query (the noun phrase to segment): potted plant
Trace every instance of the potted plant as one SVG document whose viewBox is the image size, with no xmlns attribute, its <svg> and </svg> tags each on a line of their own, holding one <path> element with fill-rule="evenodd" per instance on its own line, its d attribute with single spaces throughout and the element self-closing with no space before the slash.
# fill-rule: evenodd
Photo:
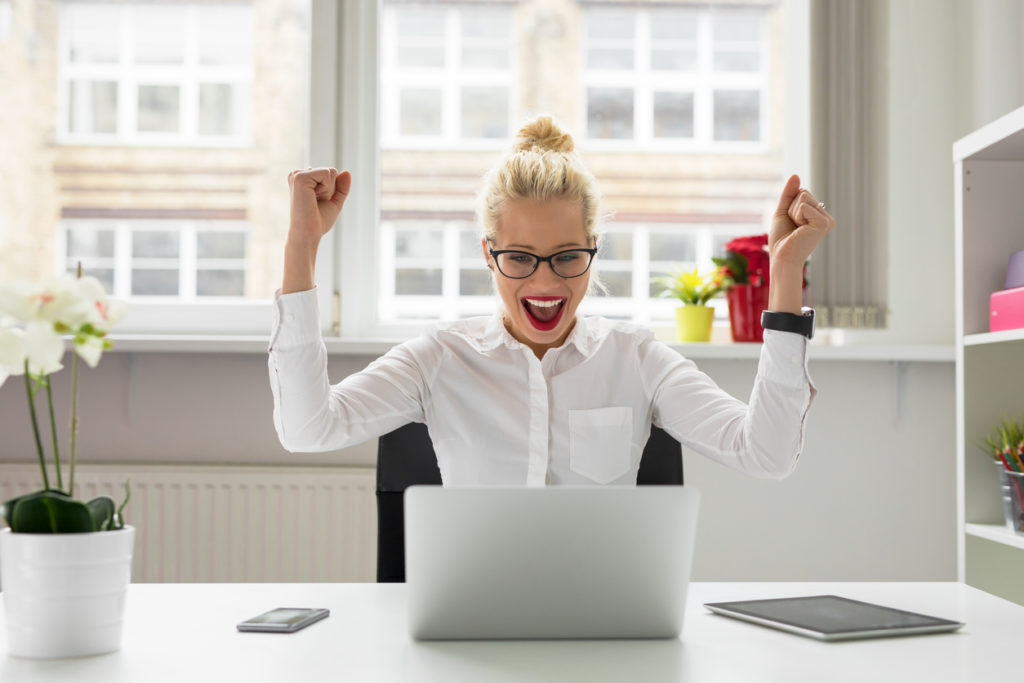
<svg viewBox="0 0 1024 683">
<path fill-rule="evenodd" d="M 714 316 L 714 309 L 706 305 L 709 300 L 723 291 L 725 284 L 725 277 L 721 269 L 702 275 L 696 267 L 691 273 L 681 269 L 671 276 L 655 278 L 655 282 L 663 287 L 660 296 L 670 296 L 678 298 L 682 304 L 676 310 L 677 329 L 679 342 L 709 342 Z"/>
<path fill-rule="evenodd" d="M 1008 528 L 1019 535 L 1024 535 L 1024 421 L 1017 423 L 1005 417 L 993 433 L 985 438 L 982 447 L 994 460 L 998 473 L 1003 505 L 1005 522 Z"/>
<path fill-rule="evenodd" d="M 74 498 L 76 453 L 78 364 L 81 357 L 91 368 L 97 365 L 103 351 L 112 347 L 106 332 L 122 317 L 123 306 L 107 299 L 100 283 L 93 277 L 75 277 L 67 274 L 42 284 L 14 282 L 0 286 L 0 385 L 22 374 L 42 480 L 41 490 L 6 501 L 0 514 L 9 528 L 0 529 L 0 581 L 4 594 L 9 651 L 11 655 L 29 657 L 63 657 L 96 654 L 119 649 L 124 599 L 129 580 L 135 528 L 124 525 L 123 512 L 129 494 L 118 509 L 108 496 L 83 502 Z M 59 449 L 50 377 L 61 368 L 67 335 L 73 347 L 68 476 L 65 483 Z M 45 390 L 49 417 L 49 439 L 43 439 L 35 399 L 41 389 Z M 43 440 L 52 442 L 53 478 L 48 471 Z"/>
<path fill-rule="evenodd" d="M 711 259 L 725 272 L 725 288 L 729 306 L 730 323 L 733 341 L 740 342 L 763 342 L 763 330 L 760 324 L 761 312 L 769 307 L 769 290 L 770 268 L 768 248 L 768 233 L 759 235 L 738 237 L 725 244 L 726 256 Z M 804 268 L 803 289 L 807 288 L 806 262 Z"/>
<path fill-rule="evenodd" d="M 760 325 L 760 313 L 768 307 L 769 277 L 768 234 L 738 237 L 726 244 L 726 256 L 712 259 L 725 273 L 725 287 L 729 304 L 730 323 L 733 342 L 763 342 L 763 330 Z"/>
</svg>

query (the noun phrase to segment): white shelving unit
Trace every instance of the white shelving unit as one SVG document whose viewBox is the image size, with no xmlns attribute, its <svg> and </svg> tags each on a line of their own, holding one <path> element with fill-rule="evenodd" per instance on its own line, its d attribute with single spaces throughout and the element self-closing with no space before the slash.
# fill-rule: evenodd
<svg viewBox="0 0 1024 683">
<path fill-rule="evenodd" d="M 958 542 L 959 576 L 965 582 L 1024 604 L 1024 537 L 1015 534 L 1005 526 L 995 464 L 977 445 L 1005 416 L 1018 420 L 1024 415 L 1024 330 L 989 332 L 989 296 L 1002 288 L 1010 253 L 1024 249 L 1024 106 L 957 141 L 953 146 L 955 218 L 956 365 L 957 421 Z"/>
</svg>

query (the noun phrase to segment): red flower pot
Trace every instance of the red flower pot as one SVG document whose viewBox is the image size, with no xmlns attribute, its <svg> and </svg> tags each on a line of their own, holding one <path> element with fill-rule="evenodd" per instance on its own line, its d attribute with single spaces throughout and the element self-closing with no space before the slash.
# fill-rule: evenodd
<svg viewBox="0 0 1024 683">
<path fill-rule="evenodd" d="M 728 290 L 727 297 L 733 342 L 763 342 L 763 330 L 760 323 L 761 312 L 768 308 L 768 287 L 763 285 L 759 286 L 748 284 L 735 284 Z"/>
</svg>

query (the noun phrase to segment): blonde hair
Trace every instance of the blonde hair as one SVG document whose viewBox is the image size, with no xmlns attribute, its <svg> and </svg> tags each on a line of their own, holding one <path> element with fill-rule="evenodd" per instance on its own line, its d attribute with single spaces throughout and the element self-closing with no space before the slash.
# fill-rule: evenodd
<svg viewBox="0 0 1024 683">
<path fill-rule="evenodd" d="M 599 234 L 597 229 L 600 196 L 596 180 L 574 150 L 573 136 L 563 130 L 551 116 L 544 115 L 526 123 L 519 131 L 512 151 L 504 156 L 484 177 L 482 190 L 479 197 L 478 212 L 487 243 L 495 244 L 502 211 L 506 202 L 515 199 L 527 199 L 541 201 L 556 199 L 568 199 L 579 203 L 582 209 L 584 233 L 588 241 L 593 244 Z"/>
</svg>

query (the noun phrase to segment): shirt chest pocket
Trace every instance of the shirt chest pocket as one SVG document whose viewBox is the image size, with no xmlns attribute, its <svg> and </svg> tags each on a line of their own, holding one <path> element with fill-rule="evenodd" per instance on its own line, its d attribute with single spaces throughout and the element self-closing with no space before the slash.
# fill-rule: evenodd
<svg viewBox="0 0 1024 683">
<path fill-rule="evenodd" d="M 600 484 L 607 484 L 617 479 L 627 472 L 631 462 L 632 422 L 632 407 L 609 407 L 607 408 L 569 411 L 570 435 L 570 469 Z"/>
</svg>

